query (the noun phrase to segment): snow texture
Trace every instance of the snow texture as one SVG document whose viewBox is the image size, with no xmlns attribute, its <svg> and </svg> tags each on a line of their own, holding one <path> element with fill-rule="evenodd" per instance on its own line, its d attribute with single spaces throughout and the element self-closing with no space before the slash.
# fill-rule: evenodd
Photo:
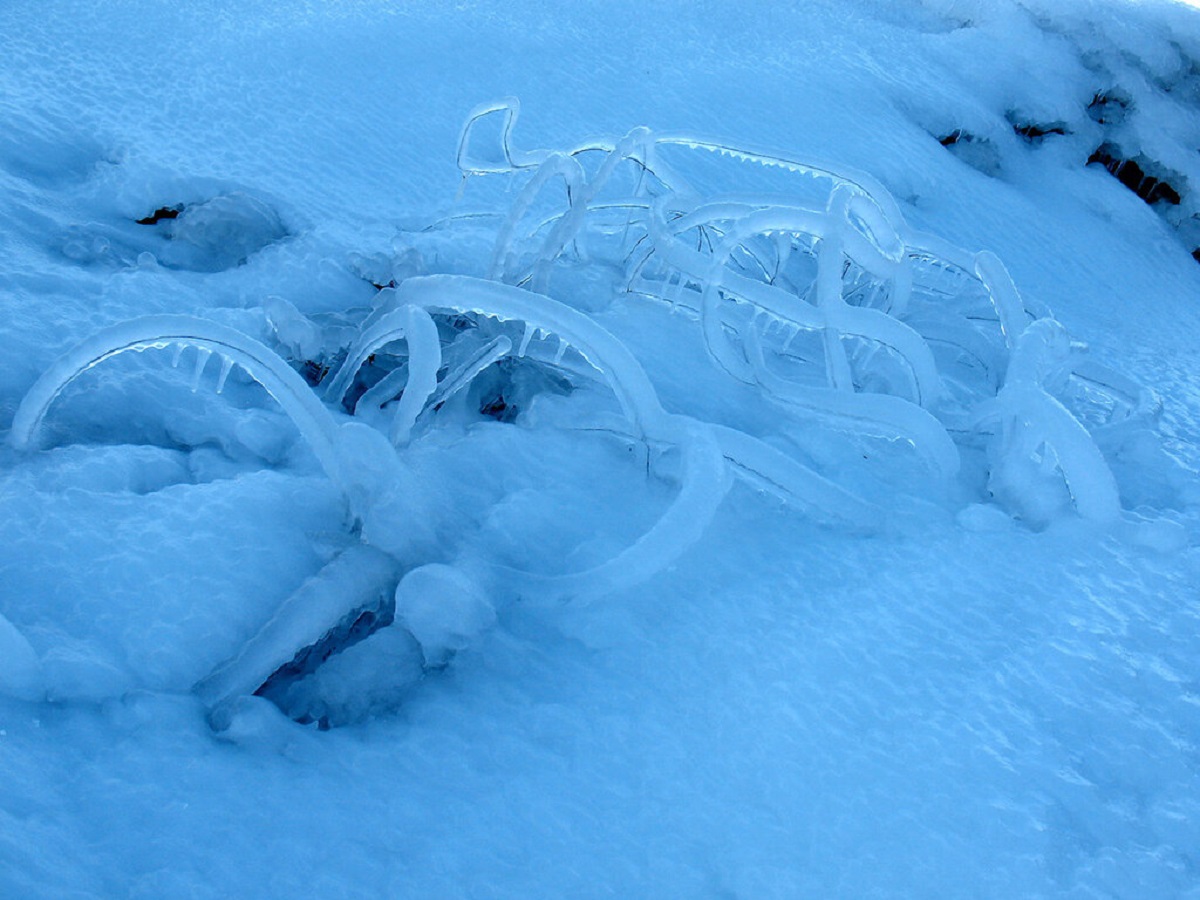
<svg viewBox="0 0 1200 900">
<path fill-rule="evenodd" d="M 0 897 L 459 896 L 939 896 L 1194 897 L 1200 889 L 1197 682 L 1200 558 L 1200 314 L 1200 18 L 1192 3 L 1116 0 L 818 0 L 802 5 L 579 3 L 546 12 L 525 3 L 105 3 L 0 5 L 0 795 Z"/>
</svg>

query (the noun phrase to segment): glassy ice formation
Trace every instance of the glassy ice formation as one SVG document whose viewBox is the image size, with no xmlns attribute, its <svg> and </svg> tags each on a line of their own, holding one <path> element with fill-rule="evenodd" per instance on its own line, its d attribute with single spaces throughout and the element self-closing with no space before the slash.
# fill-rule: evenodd
<svg viewBox="0 0 1200 900">
<path fill-rule="evenodd" d="M 606 326 L 613 305 L 667 309 L 696 336 L 706 374 L 750 392 L 773 416 L 814 432 L 875 440 L 915 456 L 932 479 L 954 484 L 965 452 L 986 460 L 986 493 L 1014 516 L 1037 528 L 1067 514 L 1107 524 L 1120 516 L 1119 488 L 1100 447 L 1151 425 L 1158 409 L 1155 395 L 1089 359 L 1046 308 L 1021 296 L 999 258 L 965 250 L 911 228 L 888 191 L 870 176 L 834 165 L 638 127 L 619 139 L 590 141 L 560 150 L 518 150 L 511 137 L 520 106 L 509 98 L 471 111 L 458 144 L 461 196 L 484 180 L 504 182 L 505 193 L 483 211 L 460 210 L 423 231 L 400 235 L 394 254 L 357 258 L 355 268 L 380 288 L 373 308 L 344 327 L 324 328 L 280 297 L 264 299 L 262 312 L 277 350 L 227 326 L 188 317 L 154 315 L 103 330 L 60 358 L 27 393 L 14 418 L 10 441 L 19 449 L 37 447 L 41 423 L 65 386 L 93 367 L 125 351 L 191 348 L 193 391 L 216 356 L 218 394 L 236 367 L 264 387 L 286 413 L 344 498 L 353 542 L 287 600 L 251 641 L 196 686 L 228 728 L 233 699 L 258 691 L 298 719 L 335 723 L 378 709 L 427 668 L 441 666 L 490 627 L 506 602 L 587 602 L 641 582 L 678 559 L 705 531 L 734 479 L 772 493 L 832 526 L 869 531 L 885 518 L 886 497 L 864 496 L 801 453 L 713 417 L 688 413 L 687 390 L 666 407 L 642 357 Z M 641 467 L 662 503 L 637 531 L 569 555 L 563 571 L 546 572 L 482 541 L 446 553 L 440 519 L 477 528 L 494 513 L 461 514 L 475 500 L 447 499 L 448 481 L 422 478 L 413 461 L 440 448 L 438 435 L 494 419 L 547 441 L 573 435 L 629 448 L 626 466 Z M 37 661 L 16 629 L 0 618 L 0 641 L 10 646 L 0 688 L 26 696 L 36 693 Z M 333 669 L 360 680 L 375 664 L 391 673 L 384 689 L 365 688 L 351 703 Z"/>
</svg>

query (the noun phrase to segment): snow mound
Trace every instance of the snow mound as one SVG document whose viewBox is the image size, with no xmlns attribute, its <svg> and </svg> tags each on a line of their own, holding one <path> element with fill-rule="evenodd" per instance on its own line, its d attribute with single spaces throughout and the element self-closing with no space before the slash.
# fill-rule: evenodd
<svg viewBox="0 0 1200 900">
<path fill-rule="evenodd" d="M 496 622 L 495 609 L 486 597 L 480 585 L 476 584 L 460 571 L 445 565 L 431 564 L 409 571 L 396 588 L 396 619 L 418 640 L 427 666 L 444 665 L 454 653 L 467 647 Z"/>
</svg>

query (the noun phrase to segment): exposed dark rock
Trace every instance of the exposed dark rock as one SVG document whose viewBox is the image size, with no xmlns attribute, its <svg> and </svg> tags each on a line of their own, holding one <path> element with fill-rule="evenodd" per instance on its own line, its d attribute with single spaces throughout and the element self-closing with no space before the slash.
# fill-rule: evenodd
<svg viewBox="0 0 1200 900">
<path fill-rule="evenodd" d="M 1132 104 L 1131 98 L 1116 89 L 1107 91 L 1097 92 L 1087 108 L 1088 115 L 1095 121 L 1101 124 L 1118 124 L 1124 120 Z"/>
<path fill-rule="evenodd" d="M 1052 123 L 1042 124 L 1013 122 L 1013 129 L 1015 133 L 1029 143 L 1034 144 L 1039 143 L 1048 135 L 1064 135 L 1068 133 L 1064 123 Z"/>
<path fill-rule="evenodd" d="M 374 608 L 356 610 L 314 644 L 299 650 L 291 660 L 280 667 L 255 691 L 256 695 L 264 697 L 279 705 L 289 685 L 310 674 L 332 656 L 361 641 L 376 631 L 391 624 L 395 617 L 394 602 L 389 600 Z"/>
<path fill-rule="evenodd" d="M 1088 158 L 1088 165 L 1099 163 L 1148 204 L 1163 202 L 1177 206 L 1181 201 L 1179 190 L 1166 178 L 1170 177 L 1182 186 L 1184 180 L 1176 173 L 1166 174 L 1164 168 L 1141 156 L 1126 160 L 1122 157 L 1120 148 L 1110 143 L 1104 143 Z M 1148 170 L 1157 171 L 1165 175 L 1161 178 L 1148 174 Z"/>
<path fill-rule="evenodd" d="M 309 385 L 315 387 L 319 385 L 328 373 L 329 367 L 319 362 L 312 360 L 305 360 L 301 365 L 299 371 L 301 375 Z"/>
<path fill-rule="evenodd" d="M 956 129 L 938 139 L 940 144 L 945 147 L 961 161 L 986 175 L 994 177 L 1000 174 L 1000 157 L 994 144 L 988 139 L 978 137 L 963 129 Z"/>
<path fill-rule="evenodd" d="M 480 410 L 481 414 L 495 419 L 502 422 L 510 422 L 516 419 L 517 409 L 507 403 L 503 396 L 499 395 L 487 399 L 481 405 Z"/>
</svg>

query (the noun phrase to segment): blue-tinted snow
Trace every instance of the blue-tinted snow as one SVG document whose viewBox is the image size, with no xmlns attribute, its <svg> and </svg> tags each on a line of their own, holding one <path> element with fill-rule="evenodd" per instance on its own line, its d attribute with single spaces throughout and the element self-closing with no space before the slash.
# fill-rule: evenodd
<svg viewBox="0 0 1200 900">
<path fill-rule="evenodd" d="M 337 492 L 256 385 L 234 374 L 225 395 L 187 392 L 189 365 L 147 355 L 116 359 L 70 386 L 48 424 L 78 442 L 32 458 L 0 449 L 0 652 L 0 817 L 0 894 L 7 896 L 1184 896 L 1200 891 L 1200 636 L 1198 312 L 1200 272 L 1173 223 L 1086 159 L 1104 135 L 1086 109 L 1096 92 L 1121 87 L 1136 105 L 1115 136 L 1197 182 L 1199 17 L 1181 4 L 1065 1 L 1018 5 L 931 1 L 921 4 L 578 4 L 548 12 L 535 4 L 6 4 L 0 17 L 0 428 L 50 360 L 99 328 L 146 313 L 203 315 L 269 341 L 263 300 L 275 294 L 310 316 L 370 305 L 374 294 L 350 260 L 391 253 L 396 230 L 447 212 L 458 185 L 452 152 L 463 115 L 482 99 L 518 94 L 530 145 L 552 147 L 641 125 L 722 136 L 870 171 L 894 193 L 915 226 L 1002 258 L 1021 290 L 1046 302 L 1097 358 L 1163 394 L 1165 450 L 1146 440 L 1109 451 L 1126 510 L 1119 526 L 1100 531 L 1069 518 L 1036 533 L 979 498 L 979 484 L 934 489 L 900 452 L 865 463 L 825 433 L 791 435 L 810 461 L 894 511 L 890 526 L 867 536 L 831 529 L 736 485 L 704 536 L 668 572 L 580 609 L 500 609 L 498 625 L 415 685 L 411 643 L 380 640 L 395 669 L 339 702 L 374 638 L 347 650 L 329 673 L 294 688 L 295 705 L 335 704 L 358 724 L 325 732 L 295 724 L 265 699 L 241 700 L 212 725 L 189 685 L 242 647 L 275 608 L 349 543 Z M 671 498 L 603 444 L 498 429 L 433 439 L 406 457 L 414 489 L 374 523 L 416 560 L 466 565 L 481 544 L 516 566 L 594 566 L 645 530 Z M 692 413 L 761 433 L 773 426 L 752 398 L 670 365 L 690 351 L 681 322 L 664 315 L 629 344 L 668 403 L 688 395 Z M 167 226 L 132 223 L 169 204 L 190 204 L 194 241 L 166 244 Z M 1010 116 L 1066 127 L 1033 146 L 1012 133 Z M 950 152 L 936 138 L 965 128 L 986 152 Z M 39 677 L 54 702 L 24 700 Z"/>
</svg>

